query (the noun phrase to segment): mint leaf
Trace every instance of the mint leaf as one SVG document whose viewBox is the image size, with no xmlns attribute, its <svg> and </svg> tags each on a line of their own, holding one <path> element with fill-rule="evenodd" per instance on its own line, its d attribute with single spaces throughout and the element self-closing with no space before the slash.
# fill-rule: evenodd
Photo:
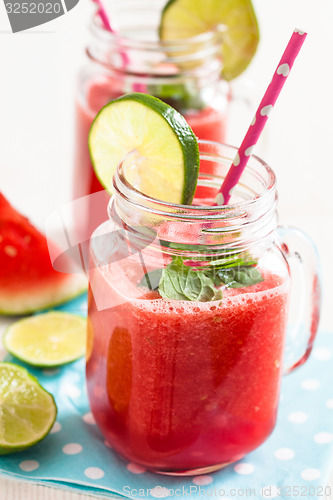
<svg viewBox="0 0 333 500">
<path fill-rule="evenodd" d="M 239 288 L 253 285 L 263 281 L 263 278 L 260 272 L 257 268 L 252 266 L 246 267 L 238 267 L 223 269 L 218 269 L 216 273 L 218 280 L 226 285 L 231 288 Z"/>
<path fill-rule="evenodd" d="M 184 266 L 183 261 L 181 257 L 174 257 L 171 263 L 164 268 L 162 272 L 161 280 L 159 284 L 159 292 L 163 298 L 173 298 L 176 300 L 191 300 L 185 293 L 186 281 L 191 268 L 187 266 Z"/>
<path fill-rule="evenodd" d="M 209 248 L 203 245 L 199 247 L 201 252 L 207 254 L 207 255 L 200 257 L 195 257 L 195 261 L 191 261 L 195 263 L 198 261 L 216 267 L 252 266 L 258 264 L 253 258 L 251 254 L 247 251 L 238 252 L 232 249 L 224 250 L 225 255 L 222 258 L 219 251 L 209 251 Z M 162 240 L 163 245 L 171 248 L 176 250 L 185 251 L 191 250 L 198 251 L 198 245 L 194 245 L 180 243 L 168 242 Z"/>
<path fill-rule="evenodd" d="M 218 259 L 208 260 L 210 267 L 214 267 L 215 269 L 220 268 L 224 268 L 222 269 L 229 268 L 240 267 L 245 266 L 243 267 L 253 266 L 257 264 L 249 254 L 242 255 L 238 253 L 230 256 L 231 257 L 226 257 Z"/>
<path fill-rule="evenodd" d="M 150 289 L 158 290 L 161 296 L 168 299 L 191 301 L 209 301 L 222 299 L 223 295 L 222 288 L 226 287 L 233 288 L 238 288 L 250 286 L 263 281 L 263 277 L 257 268 L 256 263 L 248 252 L 234 254 L 226 257 L 211 260 L 206 257 L 192 261 L 187 261 L 188 265 L 184 265 L 184 258 L 180 256 L 174 257 L 171 263 L 162 269 L 157 269 L 145 274 L 138 286 L 145 286 Z"/>
<path fill-rule="evenodd" d="M 195 268 L 184 264 L 182 257 L 175 257 L 171 263 L 163 269 L 161 280 L 159 286 L 159 292 L 162 297 L 175 300 L 206 301 L 216 300 L 222 298 L 222 291 L 216 288 L 212 276 L 208 276 L 204 273 Z"/>
<path fill-rule="evenodd" d="M 198 272 L 198 277 L 201 282 L 201 290 L 199 295 L 196 300 L 205 302 L 214 300 L 218 300 L 223 298 L 223 293 L 221 289 L 216 288 L 214 280 L 212 276 L 208 276 L 202 272 Z"/>
</svg>

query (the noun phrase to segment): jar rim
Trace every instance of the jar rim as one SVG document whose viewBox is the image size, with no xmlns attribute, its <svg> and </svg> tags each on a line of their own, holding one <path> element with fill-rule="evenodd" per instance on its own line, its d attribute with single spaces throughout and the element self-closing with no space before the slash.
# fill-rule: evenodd
<svg viewBox="0 0 333 500">
<path fill-rule="evenodd" d="M 277 206 L 276 178 L 272 169 L 259 157 L 252 155 L 233 195 L 236 202 L 225 206 L 214 205 L 215 196 L 233 161 L 237 151 L 236 147 L 211 141 L 198 140 L 200 157 L 203 162 L 199 171 L 198 186 L 194 200 L 195 205 L 183 205 L 155 199 L 141 192 L 128 182 L 123 171 L 137 160 L 137 155 L 130 155 L 118 165 L 113 180 L 115 194 L 108 205 L 108 215 L 111 220 L 118 220 L 118 226 L 126 231 L 129 230 L 140 239 L 147 234 L 155 234 L 160 241 L 171 241 L 186 247 L 194 244 L 210 251 L 223 248 L 241 250 L 265 240 L 273 233 L 277 225 L 276 204 Z M 214 167 L 211 171 L 206 161 L 211 161 Z"/>
<path fill-rule="evenodd" d="M 188 49 L 199 44 L 208 43 L 212 44 L 220 39 L 227 31 L 226 25 L 218 24 L 209 30 L 194 36 L 179 39 L 161 40 L 141 40 L 133 37 L 122 35 L 121 32 L 111 32 L 104 27 L 97 12 L 94 13 L 90 26 L 90 29 L 94 36 L 107 43 L 115 42 L 123 48 L 135 48 L 140 50 L 159 51 L 163 49 L 173 52 L 178 52 L 182 50 L 186 47 Z"/>
<path fill-rule="evenodd" d="M 258 156 L 253 154 L 250 159 L 250 164 L 256 163 L 267 177 L 264 188 L 262 192 L 248 199 L 226 205 L 198 206 L 178 204 L 157 199 L 143 193 L 130 184 L 126 178 L 124 172 L 124 160 L 118 165 L 117 170 L 113 179 L 113 188 L 119 195 L 124 196 L 129 200 L 131 196 L 134 203 L 143 207 L 147 206 L 153 209 L 170 214 L 170 210 L 174 212 L 180 211 L 182 217 L 186 216 L 197 218 L 198 216 L 213 217 L 220 217 L 224 212 L 241 211 L 246 211 L 260 203 L 266 205 L 275 193 L 276 187 L 276 177 L 274 172 L 268 164 Z M 205 146 L 218 149 L 221 147 L 229 151 L 230 156 L 218 155 L 208 155 L 204 152 L 200 152 L 200 158 L 206 160 L 216 162 L 227 159 L 231 164 L 238 150 L 237 147 L 222 143 L 211 141 L 198 139 L 199 148 Z M 253 166 L 247 165 L 246 169 L 253 169 Z M 111 199 L 109 204 L 108 211 L 110 214 L 110 207 Z M 123 190 L 119 188 L 119 184 Z"/>
</svg>

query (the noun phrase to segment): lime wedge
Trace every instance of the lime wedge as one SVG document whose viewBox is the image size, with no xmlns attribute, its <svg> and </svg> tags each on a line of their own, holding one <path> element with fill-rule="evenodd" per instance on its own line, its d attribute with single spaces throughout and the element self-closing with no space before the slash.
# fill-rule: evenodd
<svg viewBox="0 0 333 500">
<path fill-rule="evenodd" d="M 4 335 L 3 342 L 6 349 L 14 356 L 30 365 L 42 367 L 51 367 L 60 365 L 71 362 L 81 357 L 85 354 L 86 335 L 86 320 L 78 316 L 72 314 L 61 312 L 48 312 L 48 313 L 32 316 L 16 322 L 9 326 Z"/>
<path fill-rule="evenodd" d="M 139 93 L 125 95 L 111 102 L 102 109 L 96 117 L 92 125 L 89 136 L 89 146 L 91 158 L 96 174 L 102 185 L 112 193 L 112 177 L 118 165 L 129 153 L 133 154 L 135 167 L 126 171 L 126 178 L 134 187 L 148 196 L 173 203 L 190 204 L 193 198 L 197 181 L 199 166 L 199 153 L 196 138 L 183 116 L 170 106 L 155 97 Z"/>
<path fill-rule="evenodd" d="M 57 413 L 57 409 L 52 395 L 40 386 L 37 379 L 31 376 L 26 369 L 11 363 L 0 363 L 0 455 L 21 451 L 39 442 L 48 434 L 54 423 Z"/>
<path fill-rule="evenodd" d="M 170 0 L 163 9 L 160 26 L 160 39 L 165 40 L 172 40 L 192 37 L 208 31 L 214 30 L 219 25 L 226 27 L 222 37 L 223 42 L 221 47 L 223 64 L 222 74 L 226 80 L 231 80 L 244 71 L 255 54 L 259 39 L 259 32 L 256 17 L 250 0 Z"/>
</svg>

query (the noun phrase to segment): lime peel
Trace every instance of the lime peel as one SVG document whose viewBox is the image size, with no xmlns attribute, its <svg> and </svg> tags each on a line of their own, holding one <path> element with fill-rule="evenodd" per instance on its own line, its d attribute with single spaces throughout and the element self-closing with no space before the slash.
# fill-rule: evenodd
<svg viewBox="0 0 333 500">
<path fill-rule="evenodd" d="M 36 444 L 46 437 L 54 424 L 57 414 L 57 408 L 53 396 L 42 387 L 36 378 L 31 375 L 25 368 L 8 362 L 0 362 L 0 455 L 22 451 Z"/>
<path fill-rule="evenodd" d="M 259 31 L 258 24 L 251 0 L 169 0 L 162 12 L 159 32 L 160 38 L 164 41 L 194 37 L 204 32 L 208 32 L 217 29 L 220 24 L 226 28 L 222 37 L 221 52 L 223 65 L 222 72 L 223 77 L 227 80 L 235 78 L 245 70 L 255 54 L 259 40 Z"/>
<path fill-rule="evenodd" d="M 73 314 L 56 311 L 52 311 L 47 313 L 37 315 L 22 319 L 14 323 L 8 327 L 4 334 L 3 341 L 4 347 L 15 357 L 31 365 L 41 367 L 54 367 L 77 360 L 85 354 L 86 336 L 86 319 Z"/>
</svg>

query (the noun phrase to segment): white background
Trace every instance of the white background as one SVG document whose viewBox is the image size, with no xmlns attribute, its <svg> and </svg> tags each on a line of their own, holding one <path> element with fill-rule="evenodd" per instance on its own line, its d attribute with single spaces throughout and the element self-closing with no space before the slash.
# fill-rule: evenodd
<svg viewBox="0 0 333 500">
<path fill-rule="evenodd" d="M 310 234 L 317 243 L 321 256 L 326 296 L 322 326 L 332 330 L 329 311 L 333 273 L 331 258 L 333 254 L 332 233 L 332 166 L 331 145 L 333 141 L 333 62 L 333 0 L 254 0 L 261 31 L 260 47 L 251 65 L 243 76 L 254 82 L 261 96 L 265 89 L 294 27 L 308 31 L 309 35 L 268 124 L 268 135 L 260 150 L 265 152 L 265 159 L 277 173 L 280 199 L 279 208 L 281 222 L 299 226 Z M 94 8 L 92 2 L 81 0 L 78 6 L 63 17 L 36 29 L 16 34 L 11 34 L 3 3 L 0 4 L 0 48 L 1 66 L 0 89 L 0 188 L 14 204 L 42 228 L 48 214 L 71 198 L 73 152 L 75 79 L 78 69 L 84 61 L 84 49 L 87 38 L 87 24 Z M 240 119 L 240 133 L 245 133 L 247 125 Z"/>
</svg>

